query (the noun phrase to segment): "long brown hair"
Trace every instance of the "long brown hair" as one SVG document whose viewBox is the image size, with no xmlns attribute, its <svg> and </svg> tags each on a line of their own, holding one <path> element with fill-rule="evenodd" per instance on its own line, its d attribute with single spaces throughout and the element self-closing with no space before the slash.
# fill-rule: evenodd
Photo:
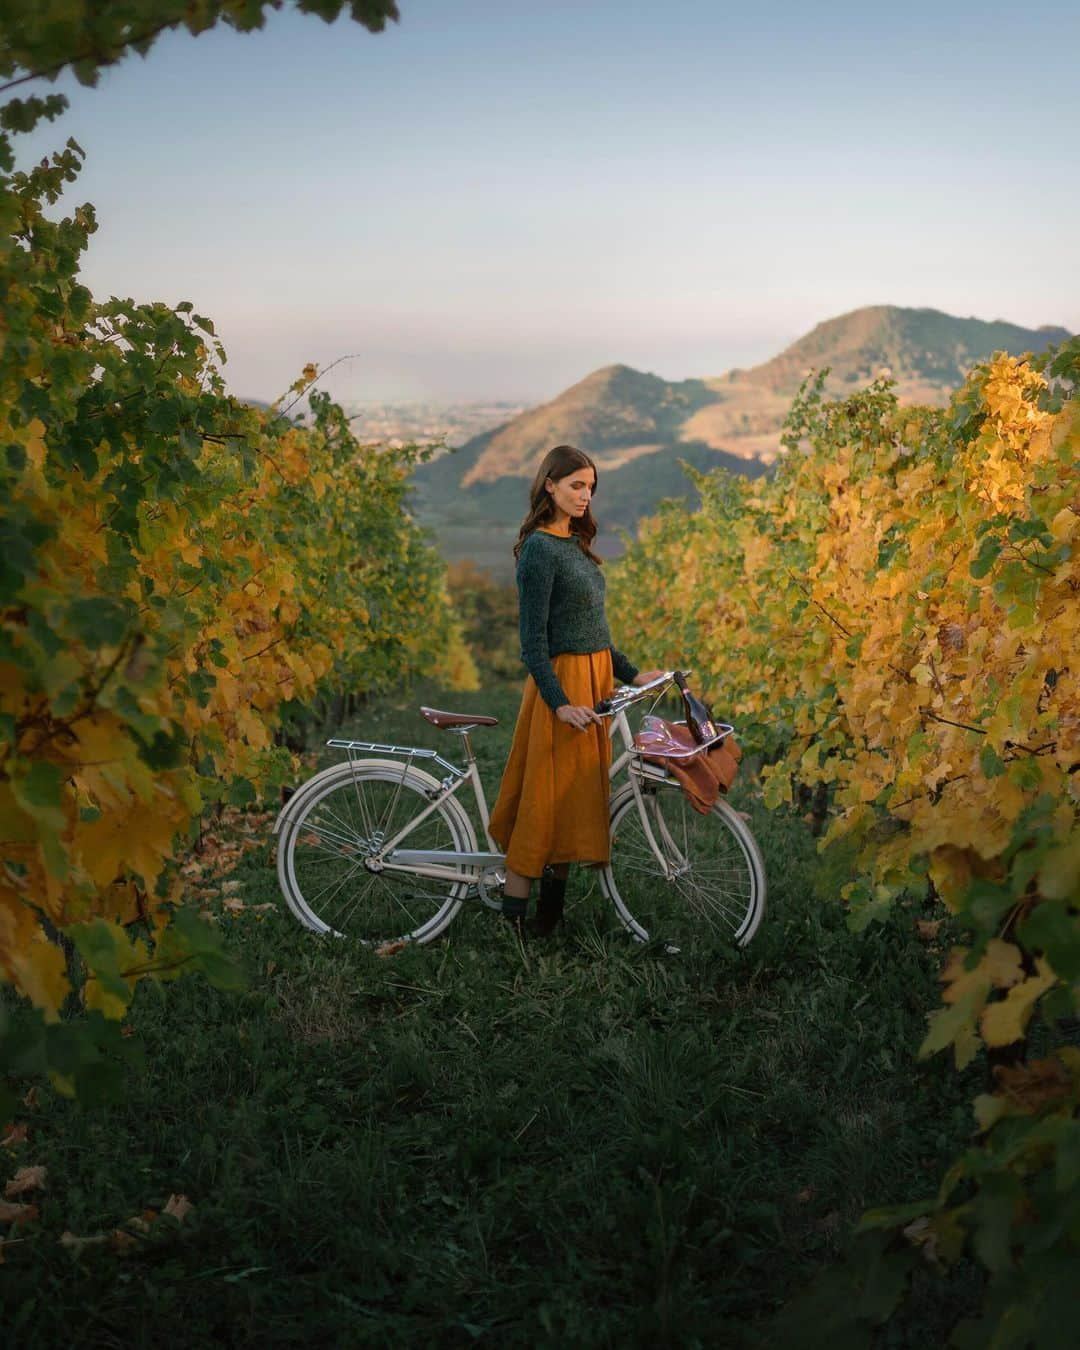
<svg viewBox="0 0 1080 1350">
<path fill-rule="evenodd" d="M 598 474 L 596 466 L 589 456 L 575 447 L 563 444 L 552 448 L 543 458 L 530 489 L 529 510 L 521 526 L 513 554 L 516 561 L 526 538 L 539 527 L 547 525 L 554 520 L 556 512 L 553 499 L 545 488 L 546 478 L 558 481 L 568 476 L 576 470 L 588 467 L 595 473 L 593 496 L 598 485 Z M 590 547 L 599 527 L 591 514 L 591 501 L 581 518 L 571 517 L 569 524 L 570 532 L 575 535 L 583 552 L 597 565 L 602 565 L 602 560 Z"/>
</svg>

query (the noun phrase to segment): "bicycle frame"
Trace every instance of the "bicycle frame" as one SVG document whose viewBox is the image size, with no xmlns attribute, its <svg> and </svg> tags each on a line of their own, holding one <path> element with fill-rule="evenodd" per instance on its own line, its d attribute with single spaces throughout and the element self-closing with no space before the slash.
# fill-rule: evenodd
<svg viewBox="0 0 1080 1350">
<path fill-rule="evenodd" d="M 466 758 L 466 768 L 456 766 L 426 747 L 402 746 L 338 739 L 327 741 L 328 746 L 348 751 L 350 761 L 359 754 L 405 755 L 401 783 L 415 760 L 431 761 L 446 771 L 437 792 L 428 791 L 429 805 L 387 840 L 380 841 L 379 851 L 367 859 L 365 865 L 371 871 L 394 871 L 454 882 L 461 880 L 461 868 L 473 869 L 477 875 L 505 865 L 505 856 L 491 836 L 488 805 L 469 735 L 475 723 L 449 729 L 461 736 Z M 612 781 L 626 768 L 645 835 L 668 881 L 687 866 L 660 815 L 656 816 L 665 839 L 662 848 L 654 833 L 645 804 L 646 783 L 672 785 L 675 781 L 662 766 L 648 763 L 636 751 L 626 709 L 669 686 L 672 678 L 668 675 L 644 687 L 620 690 L 613 698 L 607 735 L 613 742 L 620 736 L 623 747 L 617 758 L 613 750 L 609 776 Z M 470 784 L 489 850 L 404 849 L 397 846 L 446 799 L 457 794 L 466 784 Z M 384 817 L 391 820 L 398 796 L 396 792 Z"/>
</svg>

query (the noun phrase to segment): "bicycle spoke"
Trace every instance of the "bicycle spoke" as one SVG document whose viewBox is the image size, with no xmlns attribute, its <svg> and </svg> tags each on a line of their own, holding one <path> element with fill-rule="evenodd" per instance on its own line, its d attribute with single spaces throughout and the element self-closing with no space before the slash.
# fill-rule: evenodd
<svg viewBox="0 0 1080 1350">
<path fill-rule="evenodd" d="M 366 837 L 362 830 L 357 830 L 355 822 L 352 818 L 346 819 L 326 803 L 320 803 L 320 818 L 326 818 L 337 826 L 344 835 L 357 839 Z"/>
<path fill-rule="evenodd" d="M 325 842 L 336 846 L 332 848 L 324 848 L 323 851 L 331 853 L 337 856 L 350 856 L 345 852 L 349 849 L 354 856 L 359 851 L 359 843 L 355 836 L 341 834 L 320 822 L 316 823 L 305 822 L 305 830 L 315 834 L 319 841 L 319 847 Z M 303 840 L 305 844 L 309 841 Z"/>
<path fill-rule="evenodd" d="M 345 875 L 335 881 L 330 882 L 320 889 L 309 896 L 309 903 L 323 906 L 327 901 L 332 900 L 360 869 L 360 864 L 354 864 Z"/>
<path fill-rule="evenodd" d="M 736 923 L 742 919 L 742 912 L 726 906 L 716 897 L 710 895 L 699 887 L 692 885 L 685 885 L 685 878 L 675 878 L 674 885 L 700 913 L 710 908 L 715 912 L 724 915 L 725 919 Z"/>
<path fill-rule="evenodd" d="M 374 889 L 374 874 L 366 873 L 361 879 L 361 884 L 352 891 L 342 910 L 336 914 L 333 926 L 339 931 L 348 931 L 346 926 L 348 921 Z"/>
<path fill-rule="evenodd" d="M 400 911 L 405 917 L 407 925 L 411 926 L 415 924 L 415 920 L 411 914 L 405 903 L 406 897 L 398 888 L 388 886 L 382 874 L 374 874 L 372 891 L 382 895 L 390 901 L 389 908 L 391 912 Z"/>
<path fill-rule="evenodd" d="M 389 795 L 389 799 L 379 819 L 377 828 L 383 840 L 392 836 L 393 832 L 392 825 L 393 819 L 401 794 L 401 781 L 399 780 L 395 786 L 394 791 Z M 414 805 L 410 801 L 409 806 Z"/>
<path fill-rule="evenodd" d="M 374 832 L 371 820 L 365 808 L 363 789 L 361 780 L 354 775 L 353 779 L 354 795 L 360 810 L 362 831 L 369 840 Z"/>
</svg>

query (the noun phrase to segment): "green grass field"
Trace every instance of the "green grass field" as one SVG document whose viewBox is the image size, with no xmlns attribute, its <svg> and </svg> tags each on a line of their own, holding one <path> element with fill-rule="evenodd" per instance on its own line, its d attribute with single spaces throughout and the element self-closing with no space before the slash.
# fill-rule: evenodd
<svg viewBox="0 0 1080 1350">
<path fill-rule="evenodd" d="M 946 1061 L 916 1062 L 940 955 L 916 939 L 917 903 L 859 937 L 848 934 L 841 905 L 815 891 L 821 872 L 807 826 L 798 816 L 764 812 L 749 772 L 736 787 L 767 858 L 770 910 L 752 947 L 672 958 L 635 945 L 604 921 L 601 896 L 573 873 L 573 929 L 523 951 L 495 915 L 467 907 L 442 940 L 389 957 L 302 931 L 284 910 L 218 914 L 230 948 L 249 971 L 249 992 L 228 996 L 191 977 L 170 987 L 164 999 L 141 987 L 130 1017 L 146 1047 L 146 1071 L 132 1074 L 126 1104 L 83 1111 L 45 1091 L 28 1112 L 29 1139 L 5 1157 L 6 1176 L 24 1162 L 48 1166 L 40 1222 L 21 1226 L 0 1270 L 5 1342 L 13 1346 L 775 1346 L 768 1324 L 779 1307 L 837 1255 L 864 1207 L 928 1194 L 971 1130 L 971 1077 L 961 1081 Z M 453 760 L 459 743 L 420 720 L 417 703 L 495 712 L 503 725 L 474 735 L 492 798 L 513 725 L 517 688 L 460 696 L 429 687 L 369 708 L 351 731 L 380 739 L 440 745 Z M 196 1205 L 181 1225 L 160 1225 L 128 1255 L 92 1248 L 75 1258 L 57 1238 L 106 1231 L 178 1192 Z M 940 1345 L 968 1290 L 926 1283 L 909 1314 L 882 1333 L 881 1346 Z M 268 825 L 264 842 L 241 858 L 230 893 L 250 906 L 278 901 Z"/>
</svg>

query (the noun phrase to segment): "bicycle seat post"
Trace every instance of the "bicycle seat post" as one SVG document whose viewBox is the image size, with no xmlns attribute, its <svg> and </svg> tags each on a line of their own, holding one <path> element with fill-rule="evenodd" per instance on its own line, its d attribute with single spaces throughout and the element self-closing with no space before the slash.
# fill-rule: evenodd
<svg viewBox="0 0 1080 1350">
<path fill-rule="evenodd" d="M 468 765 L 472 765 L 476 763 L 475 757 L 469 735 L 470 727 L 455 727 L 449 728 L 453 733 L 458 735 L 461 739 Z"/>
</svg>

